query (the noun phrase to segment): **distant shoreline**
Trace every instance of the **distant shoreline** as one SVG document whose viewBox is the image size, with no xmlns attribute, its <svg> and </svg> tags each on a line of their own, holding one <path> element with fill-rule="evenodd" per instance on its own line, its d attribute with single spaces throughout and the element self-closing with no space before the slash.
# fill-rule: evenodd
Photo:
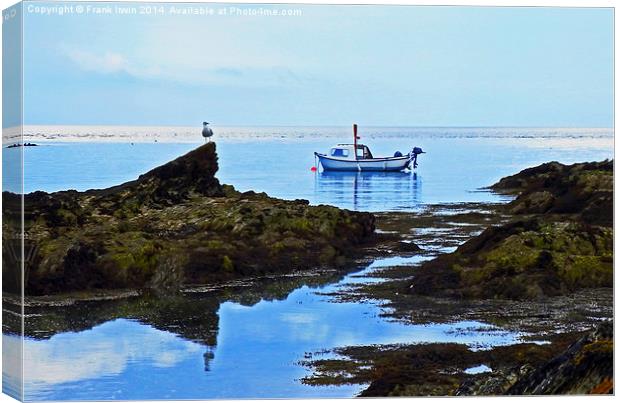
<svg viewBox="0 0 620 403">
<path fill-rule="evenodd" d="M 96 142 L 149 143 L 159 142 L 166 143 L 203 143 L 199 126 L 192 127 L 184 126 L 90 126 L 83 125 L 65 126 L 27 125 L 23 127 L 23 139 L 19 127 L 3 129 L 3 141 L 5 145 L 16 142 L 31 141 L 48 143 L 53 142 Z M 361 126 L 361 137 L 366 140 L 374 139 L 427 138 L 465 139 L 470 138 L 511 140 L 528 139 L 541 139 L 549 141 L 595 141 L 599 147 L 613 147 L 614 128 L 555 128 L 541 127 L 537 128 L 479 127 L 382 127 Z M 227 126 L 214 126 L 215 141 L 300 140 L 332 139 L 336 141 L 348 141 L 351 128 L 347 126 Z"/>
</svg>

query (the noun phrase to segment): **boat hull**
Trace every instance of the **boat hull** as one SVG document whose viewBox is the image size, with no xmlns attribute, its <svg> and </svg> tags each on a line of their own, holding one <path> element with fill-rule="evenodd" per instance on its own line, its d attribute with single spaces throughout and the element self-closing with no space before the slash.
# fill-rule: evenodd
<svg viewBox="0 0 620 403">
<path fill-rule="evenodd" d="M 401 171 L 408 167 L 410 160 L 408 156 L 387 158 L 362 159 L 355 161 L 328 157 L 322 154 L 317 154 L 317 156 L 324 170 L 329 171 Z"/>
</svg>

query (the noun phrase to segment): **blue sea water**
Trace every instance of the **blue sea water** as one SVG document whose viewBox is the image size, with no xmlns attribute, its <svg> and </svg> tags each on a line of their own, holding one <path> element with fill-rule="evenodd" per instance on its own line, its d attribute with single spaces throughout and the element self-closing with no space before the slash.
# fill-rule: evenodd
<svg viewBox="0 0 620 403">
<path fill-rule="evenodd" d="M 217 300 L 217 339 L 215 345 L 184 337 L 182 332 L 163 330 L 143 321 L 120 317 L 84 330 L 58 333 L 48 338 L 27 338 L 25 342 L 25 392 L 27 400 L 195 399 L 224 398 L 345 397 L 356 395 L 365 385 L 313 387 L 299 382 L 310 371 L 297 363 L 309 353 L 340 346 L 424 342 L 457 342 L 473 346 L 490 346 L 516 343 L 521 335 L 496 328 L 483 332 L 471 332 L 466 329 L 488 326 L 478 322 L 414 325 L 391 321 L 380 316 L 381 308 L 376 302 L 356 303 L 336 303 L 325 295 L 351 283 L 367 280 L 350 275 L 323 285 L 300 285 L 283 298 L 259 298 L 259 302 L 241 303 L 234 298 Z M 377 129 L 363 141 L 378 155 L 391 155 L 397 150 L 406 152 L 415 145 L 426 150 L 415 173 L 312 173 L 314 151 L 325 151 L 334 143 L 347 140 L 321 136 L 320 128 L 297 130 L 292 134 L 281 128 L 272 130 L 274 135 L 256 139 L 216 138 L 220 163 L 219 179 L 241 190 L 265 191 L 272 196 L 289 199 L 305 198 L 314 204 L 329 204 L 350 209 L 370 211 L 413 211 L 433 203 L 453 203 L 500 200 L 497 195 L 478 190 L 522 169 L 552 160 L 568 163 L 613 158 L 613 132 L 597 130 L 465 129 L 454 130 L 438 129 Z M 200 145 L 196 143 L 43 142 L 40 146 L 24 149 L 25 191 L 103 188 L 127 181 Z M 374 261 L 364 270 L 371 271 L 382 265 L 413 264 L 419 259 L 395 257 Z M 10 167 L 20 149 L 3 149 L 3 169 Z M 4 352 L 20 339 L 5 335 Z M 210 292 L 193 295 L 202 302 L 215 298 Z M 5 386 L 17 381 L 5 378 Z"/>
<path fill-rule="evenodd" d="M 223 183 L 232 184 L 239 190 L 263 191 L 274 197 L 289 199 L 304 198 L 315 204 L 329 204 L 344 208 L 371 211 L 413 210 L 429 203 L 449 203 L 469 201 L 495 201 L 498 197 L 477 190 L 528 167 L 553 160 L 568 163 L 613 158 L 613 131 L 597 129 L 547 129 L 425 129 L 419 131 L 415 129 L 375 129 L 364 141 L 376 155 L 392 155 L 396 151 L 407 152 L 414 146 L 421 146 L 427 153 L 420 156 L 418 169 L 414 173 L 355 173 L 311 172 L 310 168 L 315 165 L 314 151 L 325 152 L 336 142 L 348 142 L 348 138 L 321 137 L 320 129 L 314 128 L 305 130 L 281 128 L 257 139 L 216 139 L 220 165 L 218 176 Z M 201 144 L 164 142 L 138 143 L 46 142 L 37 147 L 29 147 L 24 150 L 24 189 L 26 193 L 37 190 L 54 191 L 70 189 L 83 190 L 109 187 L 135 178 L 146 171 L 182 155 Z M 20 149 L 4 149 L 5 168 L 16 160 Z"/>
</svg>

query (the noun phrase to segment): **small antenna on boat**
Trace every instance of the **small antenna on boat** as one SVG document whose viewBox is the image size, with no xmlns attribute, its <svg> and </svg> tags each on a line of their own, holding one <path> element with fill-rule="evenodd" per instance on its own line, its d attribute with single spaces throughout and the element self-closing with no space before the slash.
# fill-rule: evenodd
<svg viewBox="0 0 620 403">
<path fill-rule="evenodd" d="M 361 138 L 357 136 L 357 130 L 358 129 L 357 124 L 353 124 L 354 145 L 354 154 L 356 161 L 357 159 L 357 140 Z"/>
</svg>

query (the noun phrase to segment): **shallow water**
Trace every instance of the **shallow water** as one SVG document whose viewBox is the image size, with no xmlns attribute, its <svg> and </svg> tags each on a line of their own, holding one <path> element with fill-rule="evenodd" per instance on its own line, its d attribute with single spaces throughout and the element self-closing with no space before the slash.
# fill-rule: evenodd
<svg viewBox="0 0 620 403">
<path fill-rule="evenodd" d="M 190 334 L 206 334 L 191 329 L 192 324 L 173 326 L 164 331 L 149 323 L 147 319 L 117 318 L 72 332 L 61 332 L 46 339 L 27 338 L 25 342 L 25 357 L 26 399 L 31 400 L 86 400 L 175 398 L 324 397 L 352 396 L 360 391 L 363 385 L 335 387 L 316 387 L 303 385 L 298 379 L 310 374 L 306 368 L 297 364 L 311 353 L 340 346 L 427 342 L 458 342 L 481 348 L 514 343 L 519 340 L 519 334 L 471 321 L 446 324 L 409 325 L 380 318 L 381 309 L 374 303 L 334 303 L 327 294 L 353 282 L 360 282 L 359 278 L 348 275 L 339 281 L 325 285 L 300 285 L 285 297 L 261 299 L 257 302 L 230 301 L 212 293 L 188 293 L 184 298 L 193 300 L 192 304 L 203 304 L 204 315 L 208 316 L 208 306 L 219 307 L 208 326 L 215 327 L 216 339 L 191 338 Z M 393 257 L 375 262 L 365 271 L 370 271 L 382 266 L 414 263 L 422 258 L 399 259 Z M 191 317 L 187 306 L 181 303 L 172 306 L 179 316 Z M 10 335 L 3 346 L 9 351 L 19 339 Z M 277 288 L 278 281 L 265 287 Z M 475 332 L 476 328 L 484 328 L 484 332 Z M 261 283 L 251 286 L 261 289 Z"/>
<path fill-rule="evenodd" d="M 258 282 L 243 282 L 216 290 L 189 290 L 180 297 L 81 304 L 75 306 L 37 310 L 27 319 L 26 360 L 26 400 L 107 400 L 111 399 L 289 397 L 344 397 L 356 395 L 365 385 L 330 387 L 307 387 L 298 380 L 310 373 L 297 363 L 313 353 L 338 346 L 426 342 L 461 342 L 477 348 L 516 343 L 521 335 L 493 328 L 478 332 L 471 329 L 489 326 L 478 322 L 419 325 L 409 325 L 384 319 L 377 301 L 362 303 L 335 303 L 327 294 L 351 284 L 379 279 L 363 277 L 364 271 L 359 273 L 276 278 Z M 250 141 L 242 136 L 224 136 L 217 143 L 220 162 L 219 179 L 242 191 L 253 190 L 288 199 L 304 198 L 315 204 L 324 203 L 357 210 L 380 211 L 413 211 L 433 203 L 452 203 L 500 200 L 498 196 L 478 189 L 529 166 L 552 160 L 568 163 L 613 158 L 612 132 L 516 129 L 426 129 L 419 133 L 412 129 L 377 129 L 364 140 L 376 155 L 406 152 L 415 145 L 426 149 L 416 173 L 312 173 L 309 168 L 314 165 L 313 151 L 325 151 L 338 140 L 332 131 L 321 137 L 321 129 L 297 129 L 293 134 L 276 128 Z M 139 143 L 120 143 L 108 142 L 42 142 L 40 147 L 25 148 L 26 191 L 103 188 L 129 180 L 196 147 L 198 143 L 177 142 Z M 422 258 L 403 258 L 395 256 L 373 262 L 363 270 L 369 271 L 385 265 L 414 264 Z M 18 158 L 19 149 L 3 149 L 5 169 Z M 16 336 L 4 335 L 4 352 L 15 351 Z M 17 380 L 4 374 L 3 389 L 10 391 Z M 5 190 L 17 185 L 5 182 Z"/>
</svg>

